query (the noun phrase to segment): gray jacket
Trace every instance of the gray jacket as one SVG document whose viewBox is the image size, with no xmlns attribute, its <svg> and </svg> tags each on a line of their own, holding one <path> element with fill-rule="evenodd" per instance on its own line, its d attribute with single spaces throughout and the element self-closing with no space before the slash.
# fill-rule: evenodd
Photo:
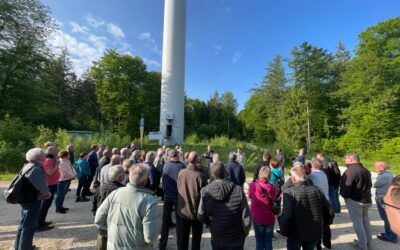
<svg viewBox="0 0 400 250">
<path fill-rule="evenodd" d="M 320 188 L 324 194 L 325 198 L 329 201 L 329 186 L 327 176 L 323 171 L 319 170 L 314 170 L 309 174 L 308 178 L 312 181 L 313 185 Z"/>
<path fill-rule="evenodd" d="M 158 213 L 157 208 L 157 202 L 153 195 L 151 190 L 134 186 L 129 183 L 126 187 L 120 188 L 114 191 L 108 196 L 97 210 L 95 218 L 95 224 L 101 229 L 107 229 L 108 235 L 107 249 L 111 250 L 116 249 L 120 250 L 137 249 L 153 249 L 152 245 L 157 239 L 161 230 L 161 217 Z"/>
<path fill-rule="evenodd" d="M 31 168 L 33 164 L 35 166 L 25 174 L 25 176 L 37 190 L 38 192 L 38 199 L 40 200 L 45 198 L 48 194 L 48 185 L 46 179 L 44 170 L 40 163 L 33 161 L 31 161 L 23 167 L 22 172 L 24 172 L 27 168 Z"/>
<path fill-rule="evenodd" d="M 393 178 L 393 176 L 391 172 L 387 170 L 386 171 L 380 172 L 376 178 L 375 183 L 374 181 L 373 187 L 376 188 L 375 197 L 376 200 L 378 200 L 382 199 L 385 195 L 388 189 Z"/>
</svg>

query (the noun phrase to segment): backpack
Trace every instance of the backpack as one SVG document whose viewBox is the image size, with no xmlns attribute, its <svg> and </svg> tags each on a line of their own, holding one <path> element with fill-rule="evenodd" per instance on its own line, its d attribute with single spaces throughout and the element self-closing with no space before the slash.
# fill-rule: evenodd
<svg viewBox="0 0 400 250">
<path fill-rule="evenodd" d="M 281 191 L 281 188 L 282 186 L 285 182 L 282 177 L 281 177 L 277 175 L 271 171 L 271 173 L 275 176 L 276 180 L 275 185 L 277 189 L 277 190 Z"/>
<path fill-rule="evenodd" d="M 35 167 L 35 164 L 29 163 L 30 166 L 25 169 L 25 171 L 21 170 L 13 180 L 9 186 L 4 192 L 4 196 L 7 203 L 13 204 L 17 204 L 34 201 L 37 197 L 37 191 L 36 190 L 27 178 L 25 177 L 26 173 L 27 173 Z M 32 191 L 36 191 L 36 192 L 32 192 Z"/>
</svg>

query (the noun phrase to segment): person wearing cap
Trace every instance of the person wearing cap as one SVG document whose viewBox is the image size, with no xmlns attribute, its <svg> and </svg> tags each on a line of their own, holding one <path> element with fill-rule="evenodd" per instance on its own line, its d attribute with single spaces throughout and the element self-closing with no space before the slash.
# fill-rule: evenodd
<svg viewBox="0 0 400 250">
<path fill-rule="evenodd" d="M 179 172 L 183 169 L 183 164 L 179 160 L 179 152 L 173 149 L 168 151 L 168 161 L 164 164 L 162 178 L 163 176 L 164 199 L 163 212 L 162 223 L 161 236 L 159 244 L 159 249 L 162 250 L 166 249 L 168 241 L 169 228 L 171 221 L 171 214 L 174 208 L 177 226 L 177 245 L 180 246 L 179 218 L 178 213 L 178 196 L 177 181 Z"/>
</svg>

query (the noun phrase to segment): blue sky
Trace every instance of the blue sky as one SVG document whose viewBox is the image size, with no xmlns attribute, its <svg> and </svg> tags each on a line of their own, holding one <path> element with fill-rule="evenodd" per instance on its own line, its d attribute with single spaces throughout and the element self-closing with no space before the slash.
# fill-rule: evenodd
<svg viewBox="0 0 400 250">
<path fill-rule="evenodd" d="M 346 48 L 353 51 L 358 41 L 357 35 L 368 27 L 392 17 L 398 16 L 400 12 L 400 1 L 378 0 L 255 0 L 187 0 L 186 66 L 185 89 L 189 97 L 207 100 L 216 90 L 221 93 L 230 90 L 238 100 L 240 111 L 251 93 L 248 91 L 261 81 L 267 64 L 277 53 L 289 58 L 291 49 L 305 41 L 333 52 L 339 40 L 343 42 Z M 42 0 L 44 4 L 50 7 L 53 16 L 59 24 L 60 31 L 54 34 L 50 42 L 56 48 L 67 47 L 71 55 L 75 70 L 79 75 L 91 65 L 91 61 L 99 59 L 107 48 L 115 48 L 120 52 L 141 56 L 151 70 L 161 71 L 161 61 L 164 0 Z"/>
</svg>

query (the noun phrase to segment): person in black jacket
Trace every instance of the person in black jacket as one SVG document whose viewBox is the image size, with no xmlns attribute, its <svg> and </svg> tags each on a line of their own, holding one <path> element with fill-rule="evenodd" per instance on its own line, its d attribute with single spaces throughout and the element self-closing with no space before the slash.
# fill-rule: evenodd
<svg viewBox="0 0 400 250">
<path fill-rule="evenodd" d="M 288 238 L 287 241 L 287 250 L 300 250 L 301 247 L 304 250 L 311 250 L 315 248 L 316 243 L 321 237 L 323 229 L 330 223 L 330 207 L 329 203 L 322 192 L 319 188 L 309 184 L 306 180 L 305 170 L 301 167 L 297 166 L 291 169 L 291 181 L 293 185 L 285 190 L 283 194 L 283 207 L 281 215 L 279 219 L 280 229 L 280 233 Z"/>
<path fill-rule="evenodd" d="M 201 196 L 200 203 L 197 214 L 199 220 L 210 227 L 211 237 L 212 250 L 223 249 L 243 249 L 245 240 L 250 230 L 251 224 L 250 212 L 246 197 L 242 189 L 238 186 L 226 179 L 226 172 L 222 162 L 216 162 L 211 165 L 211 174 L 214 180 L 209 184 L 201 189 Z"/>
<path fill-rule="evenodd" d="M 368 211 L 372 204 L 371 193 L 372 183 L 370 171 L 365 168 L 360 162 L 359 156 L 356 154 L 347 154 L 345 157 L 345 161 L 347 168 L 342 177 L 341 182 L 340 194 L 345 199 L 345 203 L 351 219 L 352 219 L 354 229 L 357 235 L 358 240 L 353 247 L 357 249 L 372 249 L 372 236 L 370 222 L 368 215 Z"/>
<path fill-rule="evenodd" d="M 258 162 L 254 170 L 253 181 L 254 183 L 258 179 L 258 175 L 261 168 L 262 167 L 264 166 L 269 167 L 271 158 L 271 154 L 268 152 L 264 152 L 262 158 L 262 160 Z"/>
<path fill-rule="evenodd" d="M 233 152 L 232 151 L 229 155 L 229 160 L 226 165 L 226 170 L 228 179 L 233 183 L 243 188 L 243 186 L 245 182 L 245 176 L 243 168 L 236 160 L 237 155 Z"/>
<path fill-rule="evenodd" d="M 110 194 L 115 190 L 121 187 L 124 187 L 123 183 L 125 178 L 125 173 L 123 168 L 120 164 L 116 166 L 111 166 L 108 173 L 109 182 L 100 186 L 96 191 L 94 195 L 93 207 L 92 211 L 95 216 L 97 209 L 106 198 Z M 107 250 L 107 230 L 105 229 L 99 228 L 97 239 L 97 243 L 96 250 Z"/>
<path fill-rule="evenodd" d="M 328 178 L 329 188 L 329 196 L 333 211 L 336 213 L 340 213 L 341 211 L 341 205 L 339 199 L 339 189 L 341 177 L 341 173 L 339 168 L 337 162 L 333 160 L 330 160 L 329 162 L 327 171 L 329 172 Z"/>
</svg>

